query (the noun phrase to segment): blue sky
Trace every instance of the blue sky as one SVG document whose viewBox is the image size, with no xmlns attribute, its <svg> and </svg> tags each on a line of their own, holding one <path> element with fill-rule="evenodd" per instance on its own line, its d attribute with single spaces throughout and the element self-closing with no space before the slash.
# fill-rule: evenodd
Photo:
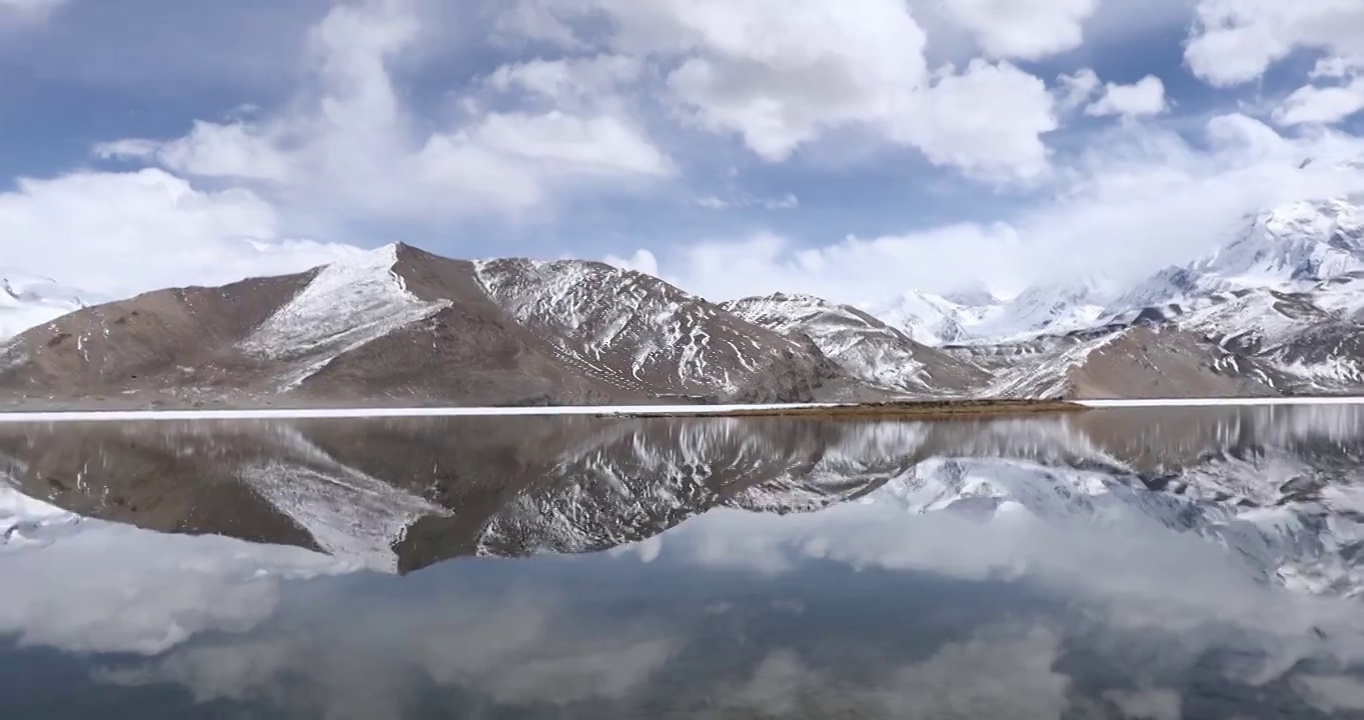
<svg viewBox="0 0 1364 720">
<path fill-rule="evenodd" d="M 1243 216 L 1286 201 L 1364 191 L 1358 170 L 1338 171 L 1339 161 L 1364 152 L 1364 5 L 1350 0 L 1148 0 L 582 0 L 237 0 L 0 0 L 0 69 L 9 81 L 0 101 L 0 131 L 10 144 L 0 161 L 0 222 L 9 254 L 0 263 L 108 294 L 294 270 L 398 239 L 458 258 L 506 255 L 608 259 L 655 273 L 714 299 L 779 289 L 812 292 L 847 302 L 875 302 L 915 288 L 943 292 L 981 280 L 1005 295 L 1032 283 L 1086 271 L 1129 279 L 1202 253 Z M 1333 159 L 1298 171 L 1308 155 Z"/>
</svg>

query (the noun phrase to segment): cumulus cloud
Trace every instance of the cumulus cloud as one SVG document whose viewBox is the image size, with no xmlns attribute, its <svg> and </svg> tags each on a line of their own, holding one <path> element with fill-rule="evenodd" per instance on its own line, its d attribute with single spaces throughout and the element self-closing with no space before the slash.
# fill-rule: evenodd
<svg viewBox="0 0 1364 720">
<path fill-rule="evenodd" d="M 1048 171 L 1048 155 L 1042 136 L 1058 126 L 1045 84 L 1008 63 L 975 59 L 960 69 L 949 66 L 931 72 L 925 57 L 926 36 L 901 0 L 851 0 L 847 2 L 748 0 L 737 2 L 714 0 L 640 3 L 623 0 L 542 0 L 517 6 L 518 27 L 570 29 L 583 18 L 603 15 L 611 20 L 609 35 L 596 41 L 607 58 L 625 55 L 647 59 L 663 78 L 661 87 L 676 116 L 696 129 L 739 138 L 746 148 L 767 162 L 781 162 L 832 133 L 850 130 L 865 132 L 883 141 L 919 149 L 933 162 L 994 182 L 1031 180 Z M 581 46 L 594 38 L 575 36 Z"/>
<path fill-rule="evenodd" d="M 1336 56 L 1319 59 L 1310 75 L 1311 79 L 1333 83 L 1326 85 L 1305 85 L 1289 95 L 1274 113 L 1273 117 L 1276 123 L 1287 126 L 1306 124 L 1334 124 L 1346 119 L 1364 109 L 1364 54 L 1340 57 Z"/>
<path fill-rule="evenodd" d="M 524 93 L 562 103 L 534 109 L 487 110 L 475 90 L 463 95 L 464 118 L 428 129 L 405 104 L 390 66 L 415 46 L 421 26 L 412 4 L 403 0 L 372 0 L 336 5 L 310 33 L 309 83 L 294 101 L 258 119 L 196 123 L 189 135 L 171 140 L 130 139 L 103 144 L 96 149 L 101 156 L 153 162 L 182 174 L 239 182 L 324 216 L 430 220 L 466 212 L 523 209 L 546 202 L 556 188 L 631 178 L 636 181 L 672 175 L 672 161 L 647 138 L 621 105 L 588 101 L 613 83 L 627 81 L 637 69 L 629 60 L 517 64 L 494 72 L 482 85 L 494 91 Z"/>
<path fill-rule="evenodd" d="M 652 248 L 664 275 L 712 300 L 777 291 L 806 292 L 853 304 L 878 304 L 909 289 L 952 291 L 968 280 L 980 280 L 1007 296 L 1035 280 L 1059 279 L 1075 273 L 1094 273 L 1121 281 L 1135 281 L 1169 264 L 1188 262 L 1211 248 L 1248 214 L 1291 201 L 1364 193 L 1364 170 L 1336 165 L 1331 159 L 1364 155 L 1364 139 L 1329 131 L 1298 137 L 1281 135 L 1270 126 L 1243 115 L 1213 117 L 1193 143 L 1171 130 L 1147 126 L 1113 127 L 1078 158 L 1058 194 L 996 223 L 967 222 L 878 237 L 850 237 L 830 242 L 805 242 L 770 232 L 735 238 L 717 238 L 683 249 Z M 1300 169 L 1304 158 L 1322 158 Z"/>
<path fill-rule="evenodd" d="M 1346 119 L 1364 109 L 1364 76 L 1345 85 L 1329 87 L 1305 86 L 1293 92 L 1273 114 L 1274 122 L 1286 126 L 1309 124 L 1334 124 Z"/>
<path fill-rule="evenodd" d="M 947 13 L 957 22 L 974 33 L 983 50 L 994 57 L 1036 60 L 1078 47 L 1083 42 L 1083 23 L 1096 11 L 1098 0 L 945 0 Z"/>
<path fill-rule="evenodd" d="M 1072 111 L 1082 106 L 1090 100 L 1101 85 L 1101 81 L 1095 71 L 1089 68 L 1084 68 L 1073 74 L 1060 76 L 1058 80 L 1057 93 L 1058 97 L 1057 104 L 1064 111 Z"/>
<path fill-rule="evenodd" d="M 1197 76 L 1215 85 L 1228 86 L 1252 81 L 1262 76 L 1269 67 L 1299 49 L 1323 51 L 1336 56 L 1364 55 L 1364 4 L 1350 0 L 1314 0 L 1310 2 L 1282 2 L 1278 0 L 1199 0 L 1196 10 L 1196 18 L 1185 52 L 1186 63 Z"/>
<path fill-rule="evenodd" d="M 0 195 L 0 224 L 5 230 L 6 265 L 53 278 L 92 293 L 118 297 L 172 285 L 221 284 L 246 277 L 297 272 L 359 252 L 355 247 L 281 238 L 278 218 L 273 206 L 246 190 L 204 191 L 173 175 L 155 169 L 128 173 L 79 172 L 44 180 L 21 179 L 14 190 Z"/>
<path fill-rule="evenodd" d="M 1128 85 L 1123 85 L 1110 83 L 1106 85 L 1102 97 L 1085 108 L 1086 114 L 1093 116 L 1109 116 L 1136 117 L 1160 114 L 1166 110 L 1165 91 L 1163 82 L 1155 75 L 1148 75 L 1135 83 Z"/>
</svg>

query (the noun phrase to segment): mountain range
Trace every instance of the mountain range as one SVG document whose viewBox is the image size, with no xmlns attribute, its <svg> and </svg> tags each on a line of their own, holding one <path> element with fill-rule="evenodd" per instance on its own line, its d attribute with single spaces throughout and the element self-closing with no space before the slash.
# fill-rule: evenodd
<svg viewBox="0 0 1364 720">
<path fill-rule="evenodd" d="M 854 307 L 807 295 L 783 293 L 713 303 L 646 274 L 589 261 L 451 260 L 399 243 L 297 275 L 251 279 L 218 288 L 175 288 L 93 306 L 52 281 L 5 280 L 0 300 L 0 329 L 32 325 L 0 345 L 0 391 L 9 401 L 28 406 L 392 405 L 514 405 L 880 401 L 908 398 L 1068 398 L 1357 394 L 1364 390 L 1364 211 L 1350 200 L 1293 203 L 1248 218 L 1211 253 L 1185 266 L 1170 267 L 1129 288 L 1093 276 L 1037 285 L 1006 302 L 979 288 L 947 297 L 911 291 L 878 307 Z"/>
</svg>

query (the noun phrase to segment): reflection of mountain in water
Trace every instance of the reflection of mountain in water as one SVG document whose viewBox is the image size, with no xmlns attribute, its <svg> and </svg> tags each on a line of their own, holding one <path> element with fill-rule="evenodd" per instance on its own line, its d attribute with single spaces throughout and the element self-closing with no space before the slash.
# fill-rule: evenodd
<svg viewBox="0 0 1364 720">
<path fill-rule="evenodd" d="M 832 423 L 771 419 L 659 419 L 523 418 L 16 426 L 0 430 L 0 469 L 23 494 L 80 514 L 173 533 L 214 534 L 319 550 L 378 569 L 409 571 L 455 556 L 599 551 L 649 538 L 719 506 L 762 513 L 807 513 L 850 501 L 888 505 L 917 513 L 949 512 L 987 523 L 1021 514 L 1049 523 L 1146 523 L 1226 546 L 1259 576 L 1312 592 L 1359 594 L 1364 582 L 1364 411 L 1348 407 L 1089 412 L 1079 416 L 940 423 Z M 43 532 L 40 524 L 21 527 L 25 538 Z"/>
</svg>

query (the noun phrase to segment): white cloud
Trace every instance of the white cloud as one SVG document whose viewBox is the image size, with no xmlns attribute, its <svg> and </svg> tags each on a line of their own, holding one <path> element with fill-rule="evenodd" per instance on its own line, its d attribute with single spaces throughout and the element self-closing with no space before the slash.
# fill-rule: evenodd
<svg viewBox="0 0 1364 720">
<path fill-rule="evenodd" d="M 534 27 L 549 25 L 546 15 L 558 18 L 555 27 L 568 28 L 574 21 L 600 12 L 611 20 L 609 36 L 598 42 L 607 57 L 626 55 L 647 59 L 664 76 L 663 87 L 679 118 L 714 134 L 738 136 L 749 150 L 768 162 L 783 162 L 801 149 L 837 131 L 860 131 L 884 141 L 919 149 L 932 161 L 990 181 L 1032 180 L 1048 170 L 1047 153 L 1041 135 L 1057 127 L 1050 98 L 1043 83 L 1013 66 L 972 60 L 960 74 L 950 67 L 931 74 L 924 56 L 926 37 L 902 0 L 850 0 L 846 2 L 755 0 L 666 0 L 644 4 L 628 0 L 562 0 L 521 4 L 516 12 L 535 18 Z"/>
<path fill-rule="evenodd" d="M 1328 87 L 1305 86 L 1293 92 L 1273 114 L 1274 121 L 1279 125 L 1288 126 L 1306 124 L 1334 124 L 1346 119 L 1364 109 L 1364 76 L 1345 85 Z"/>
<path fill-rule="evenodd" d="M 1092 116 L 1113 116 L 1134 117 L 1160 114 L 1166 110 L 1165 91 L 1163 82 L 1155 75 L 1149 75 L 1130 85 L 1106 84 L 1103 97 L 1086 107 L 1085 113 Z"/>
<path fill-rule="evenodd" d="M 504 65 L 498 68 L 485 81 L 495 89 L 506 92 L 517 88 L 553 101 L 560 106 L 597 100 L 602 96 L 614 93 L 619 86 L 638 80 L 646 69 L 639 59 L 629 56 L 603 54 L 595 57 L 571 59 L 549 60 L 538 59 L 523 63 Z"/>
<path fill-rule="evenodd" d="M 1079 47 L 1083 40 L 1083 23 L 1096 11 L 1098 0 L 945 0 L 946 11 L 954 20 L 974 33 L 982 49 L 991 56 L 1035 60 Z"/>
<path fill-rule="evenodd" d="M 517 91 L 565 104 L 535 111 L 485 111 L 474 94 L 463 97 L 468 121 L 441 124 L 429 132 L 405 105 L 389 66 L 413 47 L 420 29 L 415 13 L 404 0 L 373 0 L 337 5 L 311 32 L 310 85 L 281 111 L 257 121 L 199 122 L 187 136 L 164 142 L 140 139 L 111 142 L 96 148 L 101 155 L 153 161 L 179 173 L 245 183 L 322 217 L 352 217 L 429 220 L 469 212 L 524 209 L 547 201 L 556 191 L 579 187 L 583 181 L 658 178 L 673 174 L 672 162 L 648 140 L 620 105 L 589 103 L 586 97 L 615 82 L 628 80 L 635 70 L 628 59 L 604 59 L 592 62 L 524 63 L 494 72 L 483 85 L 495 91 Z"/>
<path fill-rule="evenodd" d="M 298 272 L 358 251 L 350 246 L 280 239 L 277 214 L 270 205 L 246 190 L 206 192 L 158 169 L 129 173 L 74 173 L 47 180 L 20 179 L 16 191 L 0 194 L 0 226 L 5 227 L 6 265 L 50 277 L 90 292 L 117 297 L 173 285 L 220 284 L 251 276 Z"/>
<path fill-rule="evenodd" d="M 1320 50 L 1339 56 L 1364 54 L 1364 4 L 1354 0 L 1317 0 L 1290 2 L 1279 0 L 1200 0 L 1196 10 L 1197 18 L 1185 51 L 1186 62 L 1197 76 L 1215 85 L 1230 86 L 1260 78 L 1270 66 L 1298 49 Z"/>
<path fill-rule="evenodd" d="M 1084 68 L 1073 74 L 1058 76 L 1057 99 L 1058 108 L 1067 112 L 1072 111 L 1086 104 L 1100 87 L 1101 82 L 1095 71 L 1089 68 Z"/>
<path fill-rule="evenodd" d="M 995 180 L 1035 180 L 1049 170 L 1049 152 L 1041 136 L 1058 128 L 1053 100 L 1041 80 L 1006 63 L 992 64 L 976 59 L 960 74 L 946 75 L 920 96 L 892 131 L 892 135 L 918 148 L 935 164 L 958 168 L 969 175 Z"/>
<path fill-rule="evenodd" d="M 65 4 L 67 0 L 0 0 L 0 26 L 7 23 L 23 23 L 40 22 L 47 19 L 56 9 Z"/>
<path fill-rule="evenodd" d="M 1343 57 L 1339 56 L 1320 58 L 1309 75 L 1312 79 L 1325 78 L 1343 78 L 1364 75 L 1364 54 Z"/>
<path fill-rule="evenodd" d="M 740 238 L 716 238 L 682 250 L 654 249 L 662 272 L 681 286 L 714 300 L 778 291 L 808 292 L 841 302 L 877 304 L 911 289 L 950 291 L 971 280 L 982 280 L 1001 293 L 1017 292 L 1031 281 L 1063 278 L 1076 273 L 1095 273 L 1120 282 L 1136 281 L 1167 264 L 1186 262 L 1207 251 L 1248 214 L 1291 201 L 1364 192 L 1364 170 L 1334 167 L 1330 159 L 1364 155 L 1364 139 L 1328 131 L 1301 137 L 1283 137 L 1263 123 L 1238 114 L 1211 119 L 1196 145 L 1172 131 L 1149 126 L 1116 126 L 1092 142 L 1056 194 L 1001 223 L 959 223 L 873 238 L 852 238 L 806 246 L 771 232 Z M 1299 169 L 1304 158 L 1328 159 Z"/>
<path fill-rule="evenodd" d="M 712 195 L 703 196 L 696 199 L 696 204 L 700 207 L 711 210 L 726 210 L 758 207 L 768 210 L 791 210 L 800 207 L 799 199 L 794 194 L 788 193 L 779 197 L 759 198 L 746 194 L 741 194 L 727 199 Z"/>
<path fill-rule="evenodd" d="M 1364 55 L 1334 56 L 1319 59 L 1309 76 L 1315 80 L 1338 81 L 1333 86 L 1305 85 L 1289 95 L 1273 114 L 1274 122 L 1286 126 L 1305 124 L 1333 124 L 1346 119 L 1364 109 Z"/>
<path fill-rule="evenodd" d="M 647 249 L 639 249 L 628 258 L 622 258 L 611 256 L 607 257 L 604 261 L 609 264 L 625 270 L 631 270 L 653 276 L 659 276 L 659 267 L 655 255 Z"/>
</svg>

